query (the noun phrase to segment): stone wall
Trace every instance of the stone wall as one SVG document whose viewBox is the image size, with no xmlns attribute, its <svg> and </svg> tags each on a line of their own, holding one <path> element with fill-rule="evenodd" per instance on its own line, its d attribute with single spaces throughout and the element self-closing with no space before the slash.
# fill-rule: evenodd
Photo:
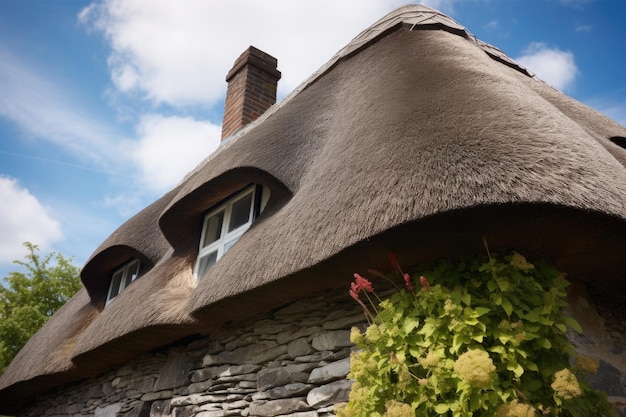
<svg viewBox="0 0 626 417">
<path fill-rule="evenodd" d="M 363 312 L 346 294 L 328 294 L 299 301 L 234 328 L 142 356 L 104 374 L 59 389 L 37 399 L 34 405 L 22 412 L 18 417 L 60 417 L 77 416 L 114 417 L 206 417 L 249 416 L 329 417 L 334 415 L 333 404 L 347 401 L 351 382 L 346 379 L 352 346 L 349 337 L 351 326 L 366 327 Z M 607 393 L 616 407 L 618 417 L 625 417 L 626 391 L 626 346 L 624 330 L 626 315 L 621 302 L 610 303 L 611 297 L 589 293 L 583 285 L 572 285 L 570 293 L 570 313 L 583 325 L 584 335 L 571 335 L 579 353 L 598 359 L 600 366 L 590 382 Z"/>
<path fill-rule="evenodd" d="M 117 417 L 191 417 L 260 416 L 324 417 L 333 415 L 333 404 L 347 400 L 351 382 L 345 378 L 349 370 L 349 358 L 352 346 L 349 337 L 351 326 L 364 326 L 365 316 L 356 303 L 350 301 L 346 293 L 339 296 L 325 295 L 297 302 L 235 329 L 204 337 L 188 344 L 145 355 L 105 374 L 57 390 L 37 399 L 37 404 L 22 412 L 19 417 L 63 417 L 74 416 Z"/>
</svg>

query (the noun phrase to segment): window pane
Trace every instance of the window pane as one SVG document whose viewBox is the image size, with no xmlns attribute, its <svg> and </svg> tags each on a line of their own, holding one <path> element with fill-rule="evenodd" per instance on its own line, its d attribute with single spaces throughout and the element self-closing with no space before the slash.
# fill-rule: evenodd
<svg viewBox="0 0 626 417">
<path fill-rule="evenodd" d="M 216 263 L 217 259 L 217 251 L 215 251 L 201 258 L 198 265 L 197 274 L 197 278 L 203 277 L 208 270 Z"/>
<path fill-rule="evenodd" d="M 136 261 L 128 265 L 128 269 L 127 274 L 125 278 L 125 283 L 124 288 L 127 286 L 139 276 L 140 266 L 140 262 Z"/>
<path fill-rule="evenodd" d="M 235 238 L 229 241 L 224 244 L 224 248 L 222 256 L 238 241 L 241 236 L 242 235 L 240 235 Z"/>
<path fill-rule="evenodd" d="M 207 218 L 206 218 L 204 226 L 205 230 L 204 238 L 201 247 L 205 247 L 210 244 L 220 239 L 221 235 L 222 226 L 224 217 L 224 212 L 223 210 L 219 212 Z"/>
<path fill-rule="evenodd" d="M 229 232 L 249 222 L 250 218 L 252 202 L 253 194 L 252 192 L 236 202 L 232 206 L 232 212 L 229 226 L 228 230 Z"/>
<path fill-rule="evenodd" d="M 123 275 L 123 270 L 122 270 L 115 272 L 112 278 L 111 285 L 109 293 L 109 299 L 112 299 L 119 294 L 120 290 L 120 285 L 122 281 Z"/>
</svg>

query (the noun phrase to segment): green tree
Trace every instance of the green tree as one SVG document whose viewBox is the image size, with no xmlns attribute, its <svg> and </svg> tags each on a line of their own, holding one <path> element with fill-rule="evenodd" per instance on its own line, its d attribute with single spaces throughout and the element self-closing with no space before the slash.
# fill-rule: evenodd
<svg viewBox="0 0 626 417">
<path fill-rule="evenodd" d="M 24 261 L 15 260 L 14 263 L 23 267 L 26 272 L 11 272 L 3 279 L 4 283 L 0 287 L 0 374 L 2 374 L 10 362 L 24 345 L 63 304 L 80 289 L 79 268 L 72 264 L 72 258 L 67 259 L 57 252 L 53 252 L 44 257 L 38 253 L 39 249 L 37 245 L 27 242 L 23 245 L 29 250 Z"/>
</svg>

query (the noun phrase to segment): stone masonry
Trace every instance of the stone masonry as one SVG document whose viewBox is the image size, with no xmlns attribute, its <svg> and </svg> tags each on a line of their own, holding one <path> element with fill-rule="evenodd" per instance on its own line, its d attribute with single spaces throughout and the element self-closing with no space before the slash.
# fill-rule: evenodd
<svg viewBox="0 0 626 417">
<path fill-rule="evenodd" d="M 151 352 L 98 376 L 57 389 L 37 399 L 36 404 L 24 410 L 18 417 L 226 417 L 231 416 L 254 417 L 330 417 L 334 415 L 334 404 L 347 401 L 352 382 L 346 379 L 352 345 L 349 339 L 351 327 L 356 326 L 364 330 L 366 323 L 362 310 L 344 293 L 335 292 L 301 300 L 238 326 L 155 352 Z M 624 339 L 626 318 L 622 309 L 607 303 L 608 297 L 590 297 L 583 285 L 572 285 L 570 293 L 570 314 L 579 321 L 584 330 L 584 335 L 570 335 L 579 353 L 596 358 L 601 366 L 589 381 L 593 386 L 606 392 L 614 405 L 617 417 L 626 417 L 626 343 Z"/>
<path fill-rule="evenodd" d="M 239 328 L 204 337 L 187 344 L 144 355 L 102 375 L 53 391 L 38 399 L 37 405 L 25 410 L 19 417 L 58 417 L 81 416 L 110 417 L 196 417 L 259 416 L 324 417 L 333 415 L 333 404 L 346 401 L 352 383 L 346 379 L 352 345 L 348 337 L 352 326 L 365 327 L 365 317 L 357 304 L 350 301 L 346 293 L 333 296 L 325 295 L 300 301 L 249 322 Z"/>
</svg>

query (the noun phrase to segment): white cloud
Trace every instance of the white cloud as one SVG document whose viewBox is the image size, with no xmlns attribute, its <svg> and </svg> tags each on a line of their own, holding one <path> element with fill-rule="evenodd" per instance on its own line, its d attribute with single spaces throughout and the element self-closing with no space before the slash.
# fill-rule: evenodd
<svg viewBox="0 0 626 417">
<path fill-rule="evenodd" d="M 545 43 L 535 42 L 529 45 L 523 52 L 522 56 L 515 58 L 517 62 L 524 66 L 534 73 L 540 78 L 561 91 L 566 91 L 572 86 L 579 71 L 575 63 L 574 56 L 571 52 L 549 47 Z"/>
<path fill-rule="evenodd" d="M 118 152 L 111 143 L 116 136 L 108 125 L 85 113 L 75 99 L 68 96 L 67 89 L 58 86 L 52 81 L 47 79 L 8 51 L 0 47 L 0 116 L 9 119 L 18 126 L 26 135 L 54 143 L 80 159 L 94 163 L 100 167 L 111 169 L 110 162 Z"/>
<path fill-rule="evenodd" d="M 214 150 L 219 143 L 220 133 L 219 127 L 208 122 L 199 121 L 186 117 L 164 117 L 157 114 L 141 117 L 136 129 L 136 138 L 124 137 L 114 132 L 110 124 L 100 121 L 82 108 L 76 98 L 68 96 L 67 89 L 47 79 L 30 66 L 21 61 L 5 49 L 0 48 L 0 106 L 0 116 L 10 120 L 18 126 L 25 136 L 54 143 L 81 163 L 76 163 L 26 155 L 21 156 L 77 168 L 101 172 L 121 178 L 132 177 L 143 188 L 139 192 L 143 195 L 132 197 L 137 201 L 143 201 L 147 195 L 152 196 L 156 193 L 162 193 L 175 184 L 204 157 Z M 104 197 L 104 206 L 115 206 L 121 208 L 120 212 L 127 216 L 129 211 L 128 204 L 118 205 L 119 197 Z"/>
<path fill-rule="evenodd" d="M 499 28 L 499 22 L 497 19 L 489 22 L 485 25 L 482 27 L 486 30 L 491 31 L 495 30 Z"/>
<path fill-rule="evenodd" d="M 142 183 L 151 190 L 162 193 L 175 185 L 192 169 L 202 160 L 217 148 L 220 142 L 221 131 L 220 127 L 208 122 L 198 121 L 188 117 L 167 117 L 156 114 L 142 116 L 137 131 L 139 139 L 132 153 L 132 158 L 136 162 L 141 173 Z"/>
<path fill-rule="evenodd" d="M 237 56 L 251 44 L 278 58 L 283 77 L 279 85 L 279 94 L 283 95 L 291 91 L 362 30 L 399 5 L 404 4 L 404 0 L 376 0 L 365 2 L 358 0 L 319 0 L 315 2 L 262 2 L 251 0 L 234 0 L 226 2 L 209 2 L 202 0 L 153 0 L 147 8 L 144 0 L 105 0 L 101 3 L 95 3 L 82 10 L 78 18 L 89 29 L 102 33 L 111 47 L 109 62 L 112 81 L 120 92 L 138 94 L 156 104 L 179 106 L 196 105 L 211 106 L 223 98 L 226 86 L 224 78 Z M 427 1 L 433 6 L 443 6 L 453 3 L 449 0 Z"/>
<path fill-rule="evenodd" d="M 45 250 L 50 244 L 63 238 L 60 223 L 51 216 L 49 209 L 45 207 L 26 189 L 20 186 L 15 179 L 0 175 L 0 231 L 0 263 L 9 263 L 16 259 L 21 259 L 26 253 L 22 245 L 25 240 L 37 244 Z"/>
<path fill-rule="evenodd" d="M 577 27 L 576 28 L 576 32 L 589 32 L 592 30 L 592 26 L 590 25 L 581 25 Z"/>
</svg>

